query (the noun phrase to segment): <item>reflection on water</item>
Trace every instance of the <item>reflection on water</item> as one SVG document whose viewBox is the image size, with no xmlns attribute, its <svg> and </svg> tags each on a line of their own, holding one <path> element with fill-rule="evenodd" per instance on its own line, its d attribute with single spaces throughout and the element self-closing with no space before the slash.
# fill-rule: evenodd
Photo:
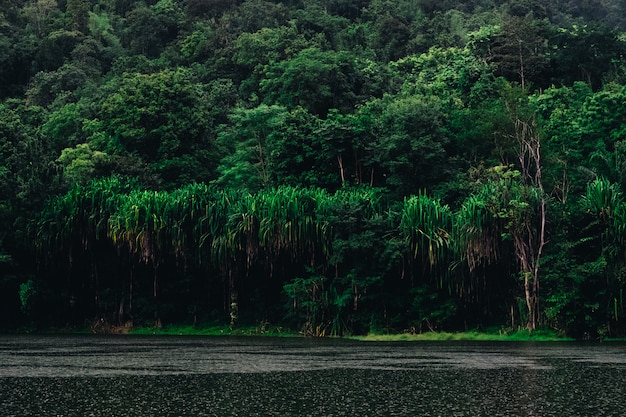
<svg viewBox="0 0 626 417">
<path fill-rule="evenodd" d="M 0 336 L 0 416 L 620 416 L 624 415 L 626 392 L 626 346 L 622 344 L 587 345 L 548 343 L 369 343 L 340 340 L 192 337 L 52 337 Z"/>
</svg>

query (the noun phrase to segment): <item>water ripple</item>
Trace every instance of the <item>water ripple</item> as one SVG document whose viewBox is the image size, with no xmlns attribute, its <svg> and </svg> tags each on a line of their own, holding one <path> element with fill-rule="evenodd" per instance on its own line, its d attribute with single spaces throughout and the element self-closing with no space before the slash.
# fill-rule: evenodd
<svg viewBox="0 0 626 417">
<path fill-rule="evenodd" d="M 508 343 L 368 343 L 341 340 L 163 337 L 45 337 L 1 336 L 0 341 L 0 416 L 376 416 L 621 416 L 626 392 L 624 376 L 626 350 L 623 344 L 603 345 Z"/>
</svg>

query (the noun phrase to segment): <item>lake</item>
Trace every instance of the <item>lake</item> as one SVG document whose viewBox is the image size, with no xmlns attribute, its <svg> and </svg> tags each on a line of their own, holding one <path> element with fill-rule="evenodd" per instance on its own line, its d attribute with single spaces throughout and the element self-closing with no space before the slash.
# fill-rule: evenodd
<svg viewBox="0 0 626 417">
<path fill-rule="evenodd" d="M 508 342 L 364 342 L 330 339 L 227 337 L 117 336 L 0 336 L 0 416 L 243 416 L 622 416 L 626 413 L 626 344 L 616 343 L 595 344 Z"/>
</svg>

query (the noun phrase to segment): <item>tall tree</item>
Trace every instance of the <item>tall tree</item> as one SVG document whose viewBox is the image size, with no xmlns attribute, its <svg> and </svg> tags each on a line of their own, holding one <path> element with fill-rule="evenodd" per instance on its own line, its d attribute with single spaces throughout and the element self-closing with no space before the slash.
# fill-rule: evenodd
<svg viewBox="0 0 626 417">
<path fill-rule="evenodd" d="M 496 66 L 498 74 L 504 76 L 510 81 L 518 81 L 524 89 L 530 82 L 541 86 L 545 85 L 542 74 L 548 63 L 548 44 L 539 22 L 535 20 L 530 16 L 519 17 L 515 16 L 504 17 L 501 34 L 494 39 L 491 49 L 490 61 Z"/>
<path fill-rule="evenodd" d="M 513 139 L 517 147 L 517 155 L 523 183 L 529 198 L 529 202 L 520 202 L 520 208 L 525 204 L 539 204 L 536 208 L 530 207 L 529 215 L 515 216 L 509 229 L 523 277 L 525 300 L 528 313 L 527 329 L 531 330 L 535 329 L 540 321 L 540 311 L 539 296 L 541 264 L 546 242 L 547 204 L 548 197 L 544 189 L 542 174 L 543 169 L 542 154 L 542 138 L 537 124 L 536 113 L 524 104 L 525 98 L 516 93 L 515 88 L 505 91 L 509 96 L 504 98 L 514 126 Z"/>
<path fill-rule="evenodd" d="M 82 33 L 86 34 L 87 33 L 89 18 L 89 13 L 91 6 L 87 0 L 66 0 L 66 13 L 71 20 L 71 26 L 72 30 Z"/>
</svg>

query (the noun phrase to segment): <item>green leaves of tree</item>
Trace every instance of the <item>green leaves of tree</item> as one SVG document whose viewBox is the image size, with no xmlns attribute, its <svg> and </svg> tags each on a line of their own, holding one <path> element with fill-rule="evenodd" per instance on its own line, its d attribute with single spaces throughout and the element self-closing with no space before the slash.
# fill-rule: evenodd
<svg viewBox="0 0 626 417">
<path fill-rule="evenodd" d="M 265 79 L 260 81 L 260 92 L 266 103 L 277 103 L 290 108 L 300 106 L 321 117 L 325 117 L 329 109 L 333 108 L 348 111 L 354 108 L 359 94 L 359 86 L 363 81 L 349 54 L 331 51 L 325 51 L 313 47 L 301 51 L 292 59 L 275 63 L 267 67 Z"/>
<path fill-rule="evenodd" d="M 158 72 L 153 74 L 127 74 L 117 81 L 117 91 L 104 98 L 99 116 L 107 146 L 117 152 L 121 151 L 127 154 L 137 154 L 159 174 L 166 185 L 179 184 L 192 180 L 211 180 L 215 163 L 211 160 L 216 151 L 211 142 L 211 102 L 207 100 L 202 86 L 194 81 L 190 72 L 183 69 Z M 121 149 L 117 148 L 115 143 L 120 143 Z"/>
<path fill-rule="evenodd" d="M 229 150 L 218 169 L 221 175 L 218 181 L 219 184 L 225 184 L 230 187 L 255 191 L 271 185 L 274 181 L 271 139 L 282 124 L 287 114 L 286 110 L 279 106 L 271 106 L 261 105 L 254 109 L 237 109 L 230 116 L 232 126 L 226 127 L 220 133 L 218 141 Z"/>
</svg>

